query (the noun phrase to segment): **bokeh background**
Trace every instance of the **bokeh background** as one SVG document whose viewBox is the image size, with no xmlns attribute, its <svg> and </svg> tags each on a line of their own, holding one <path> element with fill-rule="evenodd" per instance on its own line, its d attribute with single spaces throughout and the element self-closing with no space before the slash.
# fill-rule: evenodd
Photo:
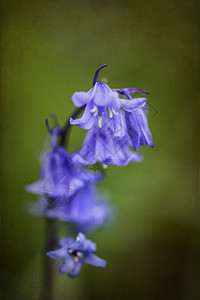
<svg viewBox="0 0 200 300">
<path fill-rule="evenodd" d="M 197 116 L 199 99 L 199 8 L 198 1 L 140 0 L 106 1 L 50 0 L 46 1 L 30 0 L 8 0 L 1 3 L 1 172 L 2 177 L 1 218 L 1 231 L 2 299 L 24 299 L 34 300 L 40 298 L 43 279 L 42 272 L 44 224 L 44 219 L 27 216 L 22 209 L 25 202 L 35 198 L 24 191 L 24 185 L 37 179 L 38 169 L 38 157 L 47 135 L 44 123 L 45 118 L 52 112 L 56 114 L 62 124 L 74 109 L 70 99 L 74 91 L 83 90 L 87 91 L 91 86 L 94 73 L 99 66 L 106 63 L 108 67 L 99 74 L 107 79 L 111 88 L 136 87 L 150 91 L 149 101 L 150 105 L 149 122 L 155 145 L 154 149 L 146 147 L 139 150 L 146 156 L 141 164 L 131 164 L 125 167 L 108 167 L 107 172 L 107 179 L 99 185 L 109 189 L 111 201 L 118 206 L 118 219 L 114 227 L 106 231 L 99 231 L 92 237 L 98 246 L 98 255 L 107 259 L 108 267 L 104 270 L 85 266 L 78 278 L 74 280 L 57 273 L 56 282 L 56 300 L 68 299 L 83 300 L 87 299 L 188 300 L 199 300 L 198 217 L 199 213 L 197 172 L 198 160 Z M 85 131 L 73 127 L 70 139 L 70 150 L 80 147 Z"/>
</svg>

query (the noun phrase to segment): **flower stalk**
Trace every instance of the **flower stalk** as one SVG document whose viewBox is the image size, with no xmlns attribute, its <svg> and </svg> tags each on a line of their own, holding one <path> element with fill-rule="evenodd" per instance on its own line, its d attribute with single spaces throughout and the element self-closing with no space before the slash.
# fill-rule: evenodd
<svg viewBox="0 0 200 300">
<path fill-rule="evenodd" d="M 50 259 L 45 255 L 44 254 L 43 261 L 43 285 L 42 289 L 41 300 L 55 300 L 54 296 L 55 290 L 54 292 L 55 282 L 55 278 L 54 265 L 55 265 L 54 261 Z M 54 219 L 50 219 L 46 217 L 45 218 L 45 234 L 44 249 L 45 253 L 56 247 L 57 242 L 56 235 L 57 237 L 56 226 L 56 222 Z"/>
<path fill-rule="evenodd" d="M 136 151 L 140 148 L 138 147 L 148 145 L 153 148 L 152 138 L 145 112 L 145 106 L 147 101 L 145 97 L 134 98 L 130 95 L 139 92 L 148 94 L 148 92 L 136 88 L 112 89 L 106 84 L 98 81 L 99 71 L 108 65 L 104 65 L 95 72 L 92 88 L 87 92 L 75 92 L 72 96 L 72 101 L 77 108 L 67 120 L 64 126 L 60 126 L 55 115 L 51 115 L 53 126 L 52 128 L 46 118 L 46 127 L 51 136 L 51 149 L 43 153 L 39 180 L 25 187 L 27 191 L 40 196 L 37 203 L 38 215 L 45 216 L 45 235 L 44 250 L 47 256 L 44 256 L 43 267 L 43 273 L 42 300 L 54 300 L 58 298 L 55 293 L 54 259 L 62 259 L 59 269 L 60 273 L 66 274 L 70 277 L 77 277 L 84 265 L 102 268 L 106 268 L 106 261 L 96 255 L 97 248 L 95 243 L 88 239 L 85 234 L 92 233 L 99 228 L 109 224 L 108 220 L 113 220 L 114 213 L 113 208 L 105 196 L 100 194 L 95 184 L 105 178 L 104 168 L 108 165 L 124 166 L 132 162 L 140 162 L 144 157 Z M 67 152 L 70 129 L 73 124 L 88 131 L 82 146 L 78 151 L 71 153 Z M 57 220 L 70 225 L 71 233 L 77 237 L 63 237 L 58 241 Z M 82 117 L 76 119 L 82 111 Z M 131 146 L 136 152 L 130 151 Z M 101 167 L 97 170 L 97 164 Z M 120 95 L 124 96 L 123 100 Z"/>
</svg>

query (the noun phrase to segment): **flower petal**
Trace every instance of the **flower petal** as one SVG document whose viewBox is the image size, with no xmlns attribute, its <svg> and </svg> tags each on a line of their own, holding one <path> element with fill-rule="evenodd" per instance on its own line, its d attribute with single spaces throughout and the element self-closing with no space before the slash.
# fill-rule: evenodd
<svg viewBox="0 0 200 300">
<path fill-rule="evenodd" d="M 79 152 L 75 154 L 74 155 L 74 160 L 75 162 L 80 164 L 81 165 L 87 165 L 96 163 L 97 161 L 104 162 L 104 160 L 108 158 L 110 152 L 109 151 L 109 141 L 112 137 L 111 138 L 111 133 L 113 136 L 113 130 L 112 132 L 109 128 L 107 131 L 107 127 L 106 125 L 101 128 L 93 126 L 93 127 L 88 133 L 86 136 L 83 146 Z"/>
<path fill-rule="evenodd" d="M 74 153 L 72 156 L 74 163 L 82 166 L 87 165 L 92 165 L 96 163 L 96 159 L 94 157 L 95 149 L 95 145 L 96 141 L 93 128 L 87 132 L 84 142 L 84 143 L 82 147 L 79 151 Z"/>
<path fill-rule="evenodd" d="M 149 94 L 149 92 L 136 88 L 125 88 L 121 89 L 114 89 L 114 91 L 116 91 L 122 94 L 129 93 L 127 94 L 134 93 L 140 93 L 138 92 L 142 93 Z"/>
<path fill-rule="evenodd" d="M 92 99 L 93 92 L 93 88 L 87 92 L 75 92 L 72 96 L 72 101 L 76 107 L 80 107 L 84 105 L 89 103 Z"/>
<path fill-rule="evenodd" d="M 89 240 L 87 240 L 84 234 L 80 232 L 78 235 L 76 240 L 74 244 L 70 245 L 69 249 L 78 251 L 83 252 L 96 252 L 96 244 L 93 242 Z"/>
<path fill-rule="evenodd" d="M 72 278 L 73 278 L 78 276 L 82 268 L 83 263 L 79 261 L 78 263 L 75 263 L 74 269 L 67 275 Z"/>
<path fill-rule="evenodd" d="M 67 238 L 65 237 L 61 238 L 59 241 L 59 245 L 62 247 L 68 246 L 75 242 L 74 238 L 68 237 Z"/>
<path fill-rule="evenodd" d="M 95 157 L 96 161 L 99 161 L 103 163 L 108 160 L 112 153 L 112 149 L 111 149 L 109 141 L 107 137 L 103 136 L 97 136 L 96 143 L 95 153 Z M 111 140 L 111 137 L 110 138 Z M 109 143 L 106 143 L 107 142 Z"/>
<path fill-rule="evenodd" d="M 144 110 L 141 109 L 136 112 L 138 123 L 140 127 L 141 131 L 143 135 L 143 138 L 141 140 L 141 144 L 144 145 L 145 145 L 145 141 L 146 139 L 146 143 L 151 147 L 154 147 L 151 133 L 148 125 L 148 121 L 145 113 Z"/>
<path fill-rule="evenodd" d="M 120 99 L 121 103 L 121 105 L 124 109 L 125 110 L 131 112 L 133 111 L 141 108 L 144 107 L 147 101 L 147 99 L 143 97 L 139 98 L 133 98 L 129 100 L 126 100 Z"/>
<path fill-rule="evenodd" d="M 53 259 L 58 259 L 66 257 L 66 256 L 68 253 L 67 248 L 60 248 L 60 249 L 53 251 L 47 252 L 46 255 Z"/>
<path fill-rule="evenodd" d="M 129 135 L 130 139 L 131 146 L 132 146 L 135 151 L 137 151 L 139 149 L 140 143 L 140 128 L 138 126 L 137 119 L 134 113 L 126 112 L 125 110 L 125 116 L 127 131 Z"/>
<path fill-rule="evenodd" d="M 73 158 L 75 163 L 80 165 L 83 166 L 92 165 L 96 163 L 96 159 L 93 157 L 88 155 L 88 156 L 81 153 L 85 150 L 86 147 L 82 146 L 84 147 L 79 151 L 81 152 L 75 153 L 74 152 L 74 156 Z"/>
<path fill-rule="evenodd" d="M 124 166 L 131 162 L 140 162 L 143 158 L 143 156 L 141 154 L 135 153 L 129 150 L 129 148 L 127 146 L 119 148 L 116 152 L 115 154 L 116 155 L 112 157 L 112 160 L 113 164 L 120 166 Z"/>
<path fill-rule="evenodd" d="M 25 186 L 25 190 L 30 193 L 37 194 L 42 194 L 43 190 L 42 187 L 43 189 L 43 182 L 44 181 L 41 180 L 37 181 L 29 185 L 27 185 Z"/>
<path fill-rule="evenodd" d="M 94 87 L 93 93 L 93 97 L 94 103 L 98 106 L 108 106 L 113 102 L 114 102 L 117 97 L 118 99 L 118 97 L 117 93 L 112 91 L 108 86 L 109 85 L 105 84 L 96 83 Z"/>
<path fill-rule="evenodd" d="M 63 274 L 66 273 L 67 273 L 73 270 L 75 266 L 75 262 L 74 261 L 72 257 L 71 259 L 70 255 L 68 258 L 67 256 L 67 259 L 61 264 L 59 268 L 59 272 Z"/>
<path fill-rule="evenodd" d="M 84 169 L 82 167 L 81 172 L 81 176 L 82 180 L 84 180 L 86 182 L 90 181 L 88 182 L 93 183 L 101 181 L 104 177 L 104 175 L 97 170 L 93 172 L 94 171 L 90 171 L 86 169 Z"/>
<path fill-rule="evenodd" d="M 87 255 L 82 259 L 83 263 L 97 267 L 102 267 L 102 268 L 106 267 L 106 262 L 105 260 L 100 258 L 94 254 L 89 254 Z"/>
<path fill-rule="evenodd" d="M 65 214 L 66 207 L 67 207 L 70 205 L 63 207 L 55 207 L 51 209 L 48 209 L 46 212 L 46 216 L 49 218 L 58 219 L 64 221 L 69 221 L 66 217 L 66 212 Z"/>
<path fill-rule="evenodd" d="M 78 229 L 84 232 L 88 232 L 89 233 L 93 232 L 98 228 L 104 227 L 110 225 L 114 222 L 115 216 L 115 207 L 110 205 L 106 200 L 103 200 L 99 201 L 95 201 L 95 203 L 89 208 L 87 216 L 86 213 L 84 217 L 85 218 L 79 218 L 79 221 L 75 224 L 75 228 L 78 232 Z"/>
<path fill-rule="evenodd" d="M 125 123 L 124 116 L 120 110 L 119 108 L 115 113 L 113 117 L 114 119 L 114 137 L 123 137 L 125 134 Z"/>
<path fill-rule="evenodd" d="M 92 113 L 90 107 L 90 105 L 86 105 L 84 113 L 81 118 L 77 119 L 70 118 L 70 124 L 73 125 L 77 125 L 84 129 L 90 129 L 93 125 L 95 118 Z"/>
</svg>

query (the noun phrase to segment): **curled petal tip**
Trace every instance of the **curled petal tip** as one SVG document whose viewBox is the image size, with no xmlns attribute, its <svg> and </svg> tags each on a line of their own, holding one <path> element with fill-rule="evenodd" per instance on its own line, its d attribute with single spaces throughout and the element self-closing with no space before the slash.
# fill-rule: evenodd
<svg viewBox="0 0 200 300">
<path fill-rule="evenodd" d="M 105 64 L 102 66 L 96 71 L 93 82 L 93 87 L 98 81 L 98 79 L 99 71 L 104 68 L 107 67 L 107 64 Z"/>
</svg>

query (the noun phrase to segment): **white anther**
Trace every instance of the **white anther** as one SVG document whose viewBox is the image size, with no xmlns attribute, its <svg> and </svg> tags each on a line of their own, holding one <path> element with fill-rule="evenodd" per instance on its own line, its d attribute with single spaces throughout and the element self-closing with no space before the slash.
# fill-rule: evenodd
<svg viewBox="0 0 200 300">
<path fill-rule="evenodd" d="M 92 110 L 91 108 L 91 112 L 95 112 L 97 108 L 96 104 L 93 108 Z"/>
<path fill-rule="evenodd" d="M 113 117 L 113 113 L 110 107 L 106 108 L 108 109 L 109 117 L 112 118 Z"/>
<path fill-rule="evenodd" d="M 98 107 L 96 105 L 92 108 L 94 109 L 91 109 L 92 114 L 94 112 L 93 116 L 94 115 L 96 117 L 98 113 Z"/>
<path fill-rule="evenodd" d="M 119 114 L 119 112 L 116 112 L 113 107 L 112 110 L 115 115 L 117 115 Z"/>
<path fill-rule="evenodd" d="M 72 254 L 74 252 L 71 248 L 70 250 L 69 248 L 68 253 Z"/>
<path fill-rule="evenodd" d="M 99 116 L 98 121 L 98 125 L 101 129 L 102 125 L 102 117 Z"/>
<path fill-rule="evenodd" d="M 73 258 L 75 262 L 78 262 L 79 261 L 79 257 L 76 256 Z"/>
<path fill-rule="evenodd" d="M 79 251 L 75 254 L 80 258 L 83 257 L 83 253 Z"/>
</svg>

